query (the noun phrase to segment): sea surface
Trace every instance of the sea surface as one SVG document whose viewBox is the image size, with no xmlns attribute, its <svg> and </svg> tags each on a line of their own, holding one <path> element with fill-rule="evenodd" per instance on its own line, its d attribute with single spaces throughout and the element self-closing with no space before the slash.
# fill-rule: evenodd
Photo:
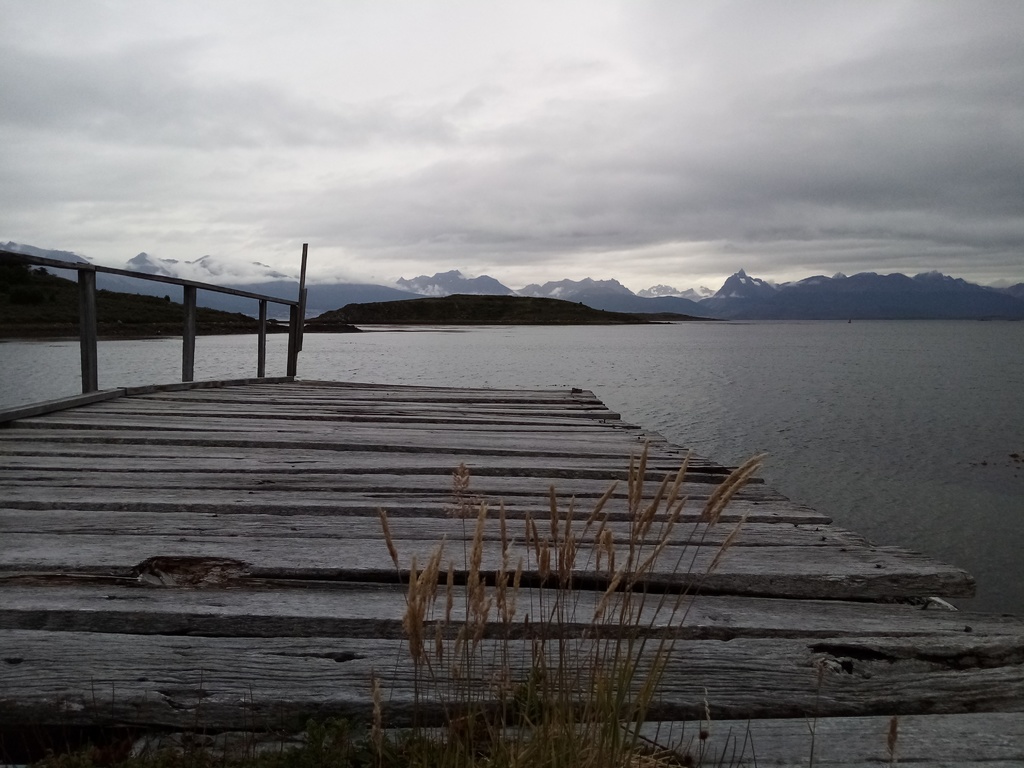
<svg viewBox="0 0 1024 768">
<path fill-rule="evenodd" d="M 1024 344 L 1024 323 L 957 321 L 814 322 L 694 323 L 620 327 L 498 327 L 377 330 L 361 334 L 331 335 L 307 334 L 299 363 L 300 378 L 382 383 L 488 387 L 577 387 L 589 389 L 630 422 L 657 431 L 672 441 L 725 464 L 736 464 L 755 452 L 767 452 L 764 479 L 784 494 L 832 516 L 836 524 L 863 534 L 878 543 L 905 547 L 966 568 L 978 580 L 978 597 L 957 602 L 963 608 L 1024 614 Z M 0 408 L 77 393 L 80 379 L 77 342 L 0 342 Z M 102 341 L 99 347 L 101 388 L 173 381 L 180 377 L 181 339 Z M 199 337 L 196 354 L 196 379 L 255 376 L 255 336 Z M 268 338 L 268 375 L 284 375 L 285 336 Z"/>
</svg>

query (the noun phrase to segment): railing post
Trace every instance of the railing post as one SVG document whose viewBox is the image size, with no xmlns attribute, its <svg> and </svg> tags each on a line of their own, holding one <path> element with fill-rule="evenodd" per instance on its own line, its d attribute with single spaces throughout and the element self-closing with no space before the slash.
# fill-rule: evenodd
<svg viewBox="0 0 1024 768">
<path fill-rule="evenodd" d="M 299 321 L 300 313 L 298 305 L 291 305 L 289 308 L 289 326 L 286 376 L 293 377 L 297 375 L 297 362 L 299 338 Z"/>
<path fill-rule="evenodd" d="M 289 317 L 289 332 L 287 362 L 287 376 L 292 377 L 297 376 L 297 362 L 298 354 L 302 347 L 305 312 L 306 294 L 305 283 L 308 243 L 303 243 L 298 298 L 297 305 L 290 306 Z"/>
<path fill-rule="evenodd" d="M 259 300 L 258 340 L 257 378 L 265 378 L 266 360 L 266 344 L 267 322 L 267 299 Z"/>
<path fill-rule="evenodd" d="M 307 290 L 305 286 L 308 249 L 308 244 L 304 243 L 302 249 L 300 275 L 299 294 L 298 298 L 299 304 L 299 315 L 300 321 L 298 329 L 298 336 L 297 351 L 301 351 L 303 346 L 304 328 L 304 324 L 307 296 Z"/>
<path fill-rule="evenodd" d="M 82 389 L 85 394 L 98 391 L 98 378 L 96 288 L 97 272 L 182 286 L 183 292 L 184 318 L 183 325 L 182 382 L 194 381 L 195 339 L 197 332 L 197 290 L 201 289 L 259 300 L 260 306 L 258 364 L 258 377 L 266 378 L 266 343 L 268 303 L 279 303 L 289 306 L 288 375 L 297 375 L 297 358 L 302 346 L 308 292 L 305 287 L 305 279 L 308 244 L 303 244 L 302 265 L 298 298 L 295 302 L 277 297 L 165 276 L 153 275 L 97 265 L 66 262 L 59 260 L 16 253 L 0 248 L 0 264 L 16 264 L 74 270 L 78 272 L 79 294 L 79 317 Z"/>
<path fill-rule="evenodd" d="M 182 364 L 182 382 L 190 382 L 194 380 L 195 340 L 196 334 L 196 297 L 197 291 L 196 287 L 185 285 L 183 289 L 184 318 Z"/>
<path fill-rule="evenodd" d="M 89 269 L 80 269 L 78 273 L 79 295 L 79 324 L 82 389 L 83 394 L 98 391 L 97 321 L 96 300 L 96 271 Z"/>
</svg>

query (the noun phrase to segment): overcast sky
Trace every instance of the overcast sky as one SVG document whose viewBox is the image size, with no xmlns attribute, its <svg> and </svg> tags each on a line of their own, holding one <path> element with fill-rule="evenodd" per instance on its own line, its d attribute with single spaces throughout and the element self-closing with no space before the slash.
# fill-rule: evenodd
<svg viewBox="0 0 1024 768">
<path fill-rule="evenodd" d="M 0 240 L 75 251 L 100 263 L 119 265 L 142 250 L 160 258 L 259 261 L 295 274 L 302 242 L 310 242 L 310 276 L 385 281 L 451 269 L 493 276 L 512 287 L 562 278 L 616 278 L 636 291 L 656 283 L 716 288 L 734 270 L 780 281 L 814 274 L 941 271 L 983 283 L 1024 281 L 1024 6 L 1019 0 L 732 2 L 601 0 L 428 1 L 111 0 L 0 0 Z"/>
</svg>

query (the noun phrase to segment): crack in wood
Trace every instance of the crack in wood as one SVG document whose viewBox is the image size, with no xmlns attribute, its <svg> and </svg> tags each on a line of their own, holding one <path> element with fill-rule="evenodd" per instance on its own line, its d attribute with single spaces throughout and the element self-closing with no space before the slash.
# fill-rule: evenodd
<svg viewBox="0 0 1024 768">
<path fill-rule="evenodd" d="M 149 586 L 182 587 L 182 586 L 209 587 L 220 586 L 246 576 L 249 572 L 248 562 L 227 558 L 184 556 L 155 556 L 142 561 L 131 571 L 142 584 Z"/>
<path fill-rule="evenodd" d="M 342 663 L 368 658 L 363 654 L 348 652 L 322 652 L 318 653 L 314 652 L 277 652 L 272 654 L 273 655 L 289 658 L 316 658 L 330 660 L 335 662 Z"/>
<path fill-rule="evenodd" d="M 998 669 L 1024 664 L 1024 639 L 1010 637 L 1004 642 L 992 645 L 963 648 L 938 649 L 930 652 L 911 648 L 902 648 L 895 652 L 890 652 L 880 648 L 852 644 L 834 643 L 820 643 L 810 646 L 811 652 L 825 654 L 831 668 L 839 667 L 843 672 L 850 674 L 854 672 L 855 662 L 883 662 L 889 664 L 913 662 L 922 662 L 956 671 Z"/>
</svg>

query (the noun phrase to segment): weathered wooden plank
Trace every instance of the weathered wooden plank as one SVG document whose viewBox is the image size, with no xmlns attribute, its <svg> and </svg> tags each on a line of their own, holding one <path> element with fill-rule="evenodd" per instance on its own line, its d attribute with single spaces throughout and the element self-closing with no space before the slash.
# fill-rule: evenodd
<svg viewBox="0 0 1024 768">
<path fill-rule="evenodd" d="M 986 712 L 949 715 L 903 715 L 897 719 L 893 749 L 888 745 L 892 717 L 830 717 L 739 721 L 733 720 L 647 723 L 637 729 L 644 742 L 675 751 L 680 758 L 689 755 L 695 765 L 701 757 L 704 765 L 771 766 L 778 768 L 804 768 L 810 764 L 824 768 L 877 768 L 880 764 L 926 765 L 930 768 L 961 768 L 966 765 L 993 768 L 1024 765 L 1024 718 L 1017 713 L 996 713 Z"/>
<path fill-rule="evenodd" d="M 308 401 L 284 398 L 272 399 L 264 403 L 263 400 L 218 402 L 212 399 L 190 398 L 182 402 L 168 400 L 135 402 L 124 407 L 123 413 L 142 413 L 153 412 L 161 406 L 174 406 L 200 414 L 218 407 L 228 412 L 234 412 L 257 405 L 261 411 L 266 407 L 269 414 L 294 414 L 298 416 L 321 410 L 334 414 L 404 413 L 412 415 L 437 413 L 474 414 L 484 417 L 520 416 L 524 419 L 563 419 L 579 425 L 596 422 L 620 425 L 621 414 L 602 405 L 576 402 L 547 403 L 525 400 L 520 402 L 502 401 L 416 400 L 409 398 L 386 400 L 338 400 Z"/>
<path fill-rule="evenodd" d="M 294 377 L 288 376 L 277 377 L 229 379 L 208 379 L 200 381 L 142 385 L 124 388 L 127 396 L 138 397 L 152 394 L 169 393 L 198 390 L 215 391 L 242 391 L 255 385 L 262 387 L 272 387 L 276 385 L 286 384 L 294 381 Z"/>
<path fill-rule="evenodd" d="M 25 419 L 67 409 L 75 408 L 94 403 L 122 398 L 125 393 L 125 389 L 109 389 L 100 391 L 90 391 L 85 394 L 51 400 L 24 406 L 0 410 L 0 424 L 21 419 Z"/>
<path fill-rule="evenodd" d="M 386 410 L 391 408 L 465 410 L 508 409 L 514 412 L 533 411 L 539 412 L 569 410 L 576 414 L 587 411 L 614 413 L 609 407 L 596 398 L 562 397 L 548 397 L 540 394 L 498 397 L 456 397 L 449 393 L 443 397 L 424 397 L 413 393 L 396 396 L 375 392 L 344 393 L 332 394 L 328 392 L 314 397 L 288 394 L 283 395 L 274 390 L 266 390 L 259 397 L 259 403 L 273 410 L 286 410 L 297 413 L 308 412 L 312 403 L 315 409 L 366 411 Z M 131 410 L 166 408 L 171 401 L 178 407 L 199 411 L 207 410 L 216 406 L 236 410 L 251 404 L 252 392 L 243 397 L 230 399 L 213 395 L 180 397 L 145 397 L 133 398 L 123 406 Z"/>
<path fill-rule="evenodd" d="M 633 438 L 641 429 L 625 424 L 607 425 L 599 420 L 588 420 L 577 428 L 578 421 L 556 415 L 519 415 L 512 413 L 465 411 L 390 409 L 373 412 L 325 411 L 321 413 L 307 410 L 302 413 L 263 411 L 236 414 L 222 409 L 209 412 L 176 413 L 174 429 L 209 429 L 218 424 L 231 425 L 233 429 L 276 428 L 287 426 L 292 429 L 304 429 L 309 421 L 321 426 L 369 423 L 410 427 L 437 426 L 453 429 L 523 432 L 565 432 L 568 427 L 582 434 L 609 434 L 610 430 L 629 433 Z M 102 420 L 92 413 L 87 420 L 81 413 L 34 421 L 28 426 L 41 429 L 65 428 L 98 429 L 129 428 L 152 428 L 155 420 L 161 418 L 159 411 L 147 412 L 104 413 Z"/>
<path fill-rule="evenodd" d="M 391 465 L 408 474 L 421 473 L 450 474 L 456 469 L 448 456 L 441 458 L 421 453 L 346 452 L 342 463 L 334 451 L 298 451 L 285 453 L 269 449 L 258 449 L 231 451 L 215 448 L 164 449 L 158 446 L 137 446 L 129 450 L 115 445 L 96 445 L 85 447 L 62 447 L 44 443 L 19 444 L 16 452 L 3 452 L 0 467 L 18 470 L 107 472 L 125 469 L 123 462 L 111 462 L 110 458 L 129 458 L 134 471 L 234 473 L 278 472 L 283 473 L 310 473 L 343 470 L 353 472 L 386 472 Z M 479 455 L 464 462 L 472 475 L 536 476 L 542 472 L 549 477 L 589 477 L 599 479 L 625 479 L 627 470 L 623 459 L 562 457 L 554 459 L 528 456 L 493 456 Z M 646 479 L 656 484 L 667 474 L 675 474 L 681 462 L 671 460 L 648 461 Z M 690 461 L 690 472 L 695 475 L 723 475 L 727 468 Z"/>
<path fill-rule="evenodd" d="M 404 640 L 340 638 L 208 638 L 10 630 L 0 632 L 3 684 L 0 688 L 0 720 L 6 723 L 63 724 L 111 722 L 193 728 L 253 728 L 293 724 L 313 715 L 370 717 L 372 673 L 385 690 L 384 713 L 392 726 L 409 722 L 414 702 L 421 720 L 444 719 L 451 685 L 438 676 L 432 686 L 415 675 Z M 651 719 L 701 718 L 707 706 L 713 718 L 812 717 L 999 711 L 1024 712 L 1024 640 L 1005 636 L 985 637 L 972 635 L 939 637 L 923 648 L 920 638 L 794 639 L 734 639 L 729 642 L 673 640 L 650 713 Z M 460 682 L 458 688 L 484 700 L 495 697 L 493 677 L 506 668 L 513 682 L 527 680 L 532 666 L 530 640 L 508 642 L 483 640 L 477 648 L 480 663 L 463 671 L 475 682 Z M 548 664 L 567 658 L 584 689 L 594 656 L 608 658 L 608 641 L 571 639 L 546 645 Z M 648 667 L 658 643 L 650 642 L 636 657 L 641 676 Z"/>
<path fill-rule="evenodd" d="M 260 390 L 223 388 L 212 391 L 199 391 L 195 388 L 165 389 L 148 395 L 148 399 L 177 400 L 199 400 L 244 401 L 264 397 L 281 401 L 312 402 L 323 400 L 365 399 L 370 401 L 395 400 L 453 402 L 564 403 L 581 403 L 603 408 L 607 407 L 591 391 L 563 389 L 523 389 L 471 388 L 378 384 L 347 384 L 343 382 L 305 382 L 285 383 L 269 385 Z"/>
<path fill-rule="evenodd" d="M 165 415 L 151 414 L 135 416 L 97 413 L 91 414 L 75 411 L 43 416 L 17 422 L 13 426 L 19 429 L 36 429 L 56 433 L 73 430 L 102 430 L 149 429 L 204 431 L 223 429 L 230 431 L 244 431 L 260 428 L 270 430 L 307 431 L 314 434 L 335 432 L 340 429 L 362 433 L 375 423 L 373 418 L 355 420 L 324 413 L 324 419 L 296 419 L 263 415 L 238 418 L 223 414 L 200 415 L 190 418 L 175 419 L 169 423 Z M 490 419 L 463 420 L 460 415 L 434 411 L 421 414 L 404 414 L 387 411 L 380 414 L 381 429 L 402 431 L 429 430 L 460 432 L 553 434 L 569 438 L 576 434 L 587 436 L 598 436 L 609 442 L 628 442 L 638 440 L 645 433 L 637 428 L 617 425 L 606 426 L 599 421 L 589 420 L 579 427 L 564 419 L 516 419 L 512 416 Z"/>
<path fill-rule="evenodd" d="M 675 590 L 699 588 L 704 593 L 842 599 L 889 599 L 909 597 L 971 597 L 974 592 L 974 581 L 963 571 L 896 548 L 734 547 L 726 552 L 713 572 L 708 572 L 717 551 L 709 547 L 667 547 L 642 579 L 649 585 Z M 228 558 L 241 563 L 246 575 L 258 578 L 294 578 L 392 582 L 396 574 L 384 541 L 370 538 L 353 541 L 279 537 L 121 536 L 11 533 L 5 536 L 5 547 L 0 552 L 0 571 L 134 575 L 136 566 L 151 557 Z M 574 563 L 574 578 L 600 586 L 610 581 L 613 571 L 590 552 L 583 552 Z M 522 559 L 525 578 L 533 583 L 543 578 L 534 549 L 518 542 L 510 544 L 508 556 L 513 568 Z M 400 563 L 427 562 L 436 545 L 435 541 L 407 540 L 396 542 Z M 469 570 L 467 549 L 459 543 L 445 546 L 443 560 L 461 574 Z M 484 542 L 482 554 L 483 569 L 496 572 L 503 562 L 500 542 Z M 618 543 L 614 562 L 625 563 L 629 549 Z M 557 551 L 551 551 L 551 571 L 556 571 L 559 560 Z"/>
<path fill-rule="evenodd" d="M 428 429 L 374 429 L 370 427 L 351 431 L 347 429 L 306 431 L 282 430 L 223 429 L 219 430 L 135 429 L 3 430 L 0 434 L 0 451 L 6 453 L 5 446 L 25 437 L 33 441 L 68 445 L 72 451 L 91 444 L 121 444 L 126 445 L 159 444 L 183 448 L 190 446 L 237 447 L 241 449 L 257 449 L 269 447 L 281 451 L 296 449 L 343 452 L 435 453 L 442 457 L 452 454 L 491 456 L 525 456 L 557 459 L 562 457 L 616 459 L 625 468 L 631 453 L 638 455 L 644 446 L 640 440 L 586 439 L 585 435 L 568 437 L 553 433 L 503 434 L 499 435 L 451 429 L 434 432 Z M 654 461 L 679 465 L 684 457 L 679 455 L 654 453 Z"/>
<path fill-rule="evenodd" d="M 164 491 L 155 498 L 153 493 L 104 493 L 87 489 L 76 489 L 72 499 L 66 491 L 45 494 L 36 489 L 20 498 L 12 498 L 13 492 L 5 493 L 3 501 L 5 508 L 27 510 L 48 510 L 73 509 L 99 511 L 128 511 L 166 513 L 184 512 L 228 515 L 239 514 L 277 515 L 281 516 L 310 515 L 346 518 L 377 515 L 382 507 L 391 516 L 413 516 L 444 517 L 450 515 L 453 500 L 450 495 L 413 495 L 389 496 L 385 493 L 367 494 L 349 493 L 344 495 L 307 493 L 300 496 L 267 491 L 257 494 L 208 491 L 199 498 L 189 493 Z M 734 498 L 720 518 L 721 524 L 734 524 L 742 518 L 751 523 L 777 523 L 797 525 L 827 524 L 829 519 L 806 507 L 786 501 L 765 501 Z M 538 517 L 547 517 L 549 507 L 549 495 L 531 497 L 510 497 L 503 502 L 508 519 L 522 519 L 528 514 Z M 696 523 L 706 503 L 705 499 L 691 497 L 684 506 L 680 523 Z M 627 520 L 628 514 L 613 508 L 607 511 L 609 520 Z"/>
<path fill-rule="evenodd" d="M 377 515 L 363 517 L 349 516 L 340 522 L 332 516 L 220 514 L 215 513 L 106 511 L 99 515 L 92 511 L 68 508 L 56 510 L 20 510 L 0 507 L 0 528 L 7 533 L 45 533 L 106 535 L 215 536 L 237 536 L 241 532 L 256 532 L 263 537 L 315 538 L 353 540 L 382 538 L 381 523 Z M 747 521 L 731 546 L 758 546 L 871 547 L 861 535 L 823 524 L 796 525 Z M 396 540 L 419 540 L 433 542 L 462 540 L 471 534 L 476 521 L 450 517 L 396 517 L 390 520 L 391 533 Z M 678 524 L 665 539 L 671 544 L 701 544 L 711 547 L 720 545 L 734 530 L 734 525 L 724 524 L 710 527 L 696 524 L 697 514 Z M 598 523 L 586 528 L 584 520 L 576 519 L 572 524 L 572 533 L 581 544 L 592 545 L 599 529 Z M 618 542 L 628 540 L 632 526 L 627 520 L 611 520 L 604 524 Z M 483 530 L 484 541 L 500 541 L 498 520 L 492 516 Z M 521 540 L 524 533 L 522 523 L 511 522 L 508 528 L 509 534 Z M 639 540 L 649 543 L 660 539 L 660 525 L 655 525 L 650 532 Z M 542 528 L 548 525 L 546 518 L 538 522 Z"/>
<path fill-rule="evenodd" d="M 607 405 L 591 393 L 573 393 L 557 390 L 493 390 L 481 389 L 393 387 L 368 388 L 364 387 L 338 388 L 313 386 L 306 382 L 268 386 L 258 392 L 254 389 L 226 389 L 199 391 L 192 389 L 180 391 L 162 390 L 147 394 L 144 399 L 151 402 L 199 403 L 216 401 L 228 404 L 250 401 L 254 398 L 274 404 L 305 404 L 310 403 L 364 405 L 377 408 L 382 403 L 467 404 L 485 407 L 495 405 L 524 406 L 532 408 L 552 407 L 556 408 L 569 407 L 610 410 Z"/>
<path fill-rule="evenodd" d="M 133 579 L 28 576 L 4 579 L 0 628 L 113 633 L 241 637 L 292 637 L 405 638 L 402 621 L 407 609 L 407 586 L 396 584 L 262 581 L 231 589 L 183 589 L 146 586 Z M 637 598 L 630 625 L 642 628 L 650 636 L 690 639 L 779 638 L 833 638 L 890 637 L 917 638 L 924 646 L 939 636 L 971 634 L 1017 637 L 1024 635 L 1024 619 L 898 604 L 699 595 L 677 598 L 653 594 Z M 581 589 L 565 602 L 551 633 L 563 638 L 615 634 L 616 624 L 594 626 L 593 619 L 603 593 Z M 522 587 L 517 595 L 516 612 L 508 624 L 494 623 L 488 636 L 545 632 L 555 597 L 550 590 Z M 457 624 L 465 619 L 464 587 L 458 585 L 450 619 Z M 613 619 L 619 615 L 620 603 L 613 597 L 605 613 Z"/>
<path fill-rule="evenodd" d="M 362 474 L 347 472 L 341 466 L 333 473 L 312 473 L 234 472 L 229 473 L 189 472 L 118 472 L 7 470 L 0 469 L 0 493 L 7 490 L 25 492 L 32 489 L 91 488 L 109 488 L 113 492 L 131 489 L 192 490 L 199 493 L 208 489 L 260 492 L 269 488 L 279 492 L 380 492 L 383 485 L 390 494 L 419 493 L 451 494 L 452 486 L 451 472 L 432 474 L 404 474 L 401 467 L 391 465 L 382 472 Z M 601 497 L 613 484 L 606 478 L 579 477 L 565 473 L 558 477 L 546 476 L 541 471 L 512 476 L 480 475 L 472 480 L 473 491 L 482 497 L 496 500 L 516 496 L 547 495 L 551 486 L 563 498 L 591 499 Z M 722 479 L 721 475 L 694 475 L 681 485 L 681 495 L 695 498 L 706 497 Z M 774 492 L 762 493 L 761 486 L 752 486 L 736 494 L 742 498 L 772 498 L 778 496 Z M 611 497 L 617 499 L 627 498 L 627 483 L 619 482 Z"/>
<path fill-rule="evenodd" d="M 576 387 L 558 386 L 502 388 L 498 387 L 453 387 L 423 384 L 393 384 L 389 383 L 327 380 L 305 380 L 282 385 L 282 392 L 291 389 L 301 392 L 368 392 L 429 393 L 433 392 L 441 395 L 458 394 L 469 396 L 522 396 L 526 395 L 555 397 L 596 398 L 592 391 Z"/>
<path fill-rule="evenodd" d="M 329 430 L 262 433 L 239 430 L 212 432 L 183 432 L 165 429 L 139 430 L 89 430 L 77 429 L 53 430 L 12 427 L 0 431 L 0 445 L 25 440 L 71 443 L 141 445 L 146 444 L 248 447 L 307 448 L 339 450 L 381 450 L 394 451 L 506 455 L 527 454 L 535 456 L 596 456 L 625 459 L 634 445 L 637 452 L 644 446 L 640 435 L 631 440 L 612 437 L 588 439 L 571 435 L 539 434 L 527 436 L 508 436 L 500 441 L 487 434 L 466 431 L 396 430 L 376 430 L 365 426 L 356 433 L 353 428 Z"/>
<path fill-rule="evenodd" d="M 325 515 L 341 518 L 374 515 L 383 507 L 391 516 L 446 516 L 453 506 L 450 494 L 418 494 L 409 492 L 395 496 L 383 489 L 379 492 L 324 493 L 308 491 L 302 494 L 266 490 L 258 492 L 207 490 L 199 495 L 180 489 L 164 489 L 157 493 L 144 489 L 107 490 L 90 488 L 68 489 L 11 487 L 3 491 L 3 503 L 6 508 L 31 510 L 64 509 L 163 512 L 198 512 L 224 514 Z M 736 523 L 745 515 L 748 522 L 804 524 L 823 523 L 822 515 L 782 500 L 741 498 L 733 499 L 721 518 L 721 523 Z M 526 514 L 548 517 L 549 495 L 544 493 L 531 496 L 510 496 L 501 500 L 509 518 L 523 518 Z M 704 506 L 705 499 L 691 494 L 682 517 L 683 522 L 694 522 Z M 607 513 L 612 520 L 627 520 L 627 513 L 613 508 Z M 588 512 L 583 501 L 577 501 L 577 509 Z"/>
<path fill-rule="evenodd" d="M 126 442 L 102 439 L 98 441 L 28 441 L 16 445 L 0 441 L 0 471 L 25 470 L 40 474 L 121 472 L 138 467 L 163 472 L 186 472 L 212 474 L 320 474 L 337 472 L 451 475 L 462 463 L 470 470 L 471 479 L 481 476 L 575 477 L 609 481 L 626 479 L 629 460 L 627 450 L 582 456 L 559 452 L 549 455 L 533 455 L 527 451 L 503 450 L 492 452 L 469 449 L 461 452 L 457 445 L 431 452 L 395 439 L 392 447 L 380 441 L 361 445 L 322 442 L 310 444 L 294 443 L 294 449 L 264 444 L 249 446 L 243 441 L 213 439 L 199 444 L 171 441 Z M 674 478 L 684 459 L 679 456 L 648 456 L 645 479 L 649 485 L 657 486 L 668 474 Z M 687 481 L 718 483 L 735 468 L 691 461 L 687 466 Z M 747 485 L 763 485 L 763 480 L 754 476 Z"/>
<path fill-rule="evenodd" d="M 236 413 L 221 407 L 203 411 L 175 411 L 175 420 L 192 428 L 203 428 L 237 422 L 236 428 L 250 428 L 255 424 L 278 427 L 287 425 L 294 429 L 309 428 L 332 423 L 359 423 L 367 421 L 378 421 L 383 424 L 410 425 L 430 424 L 464 429 L 493 427 L 498 431 L 551 431 L 569 428 L 585 433 L 610 434 L 614 431 L 638 432 L 640 428 L 616 422 L 608 426 L 603 419 L 590 418 L 580 421 L 571 411 L 521 412 L 495 409 L 437 408 L 397 408 L 391 407 L 353 411 L 345 409 L 308 409 L 294 413 L 261 408 L 257 412 L 249 406 L 249 411 Z M 91 428 L 149 428 L 162 417 L 158 408 L 148 411 L 113 411 L 105 409 L 92 411 L 76 411 L 43 415 L 26 425 L 36 428 L 70 427 Z"/>
</svg>

